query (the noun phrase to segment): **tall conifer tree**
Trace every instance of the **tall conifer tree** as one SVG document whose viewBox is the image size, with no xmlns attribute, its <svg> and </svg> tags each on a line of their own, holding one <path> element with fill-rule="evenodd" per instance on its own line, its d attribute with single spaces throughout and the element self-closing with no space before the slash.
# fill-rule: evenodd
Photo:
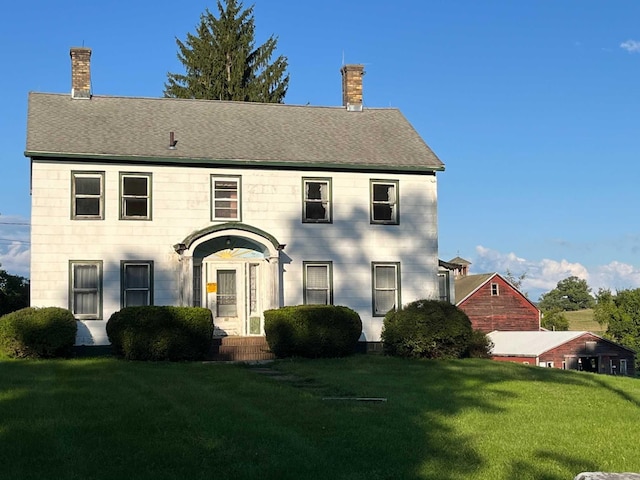
<svg viewBox="0 0 640 480">
<path fill-rule="evenodd" d="M 253 6 L 243 10 L 243 5 L 235 0 L 226 0 L 225 8 L 219 0 L 217 4 L 219 15 L 217 19 L 207 8 L 201 16 L 195 34 L 188 33 L 185 43 L 176 38 L 176 42 L 179 48 L 178 57 L 185 67 L 186 74 L 169 73 L 164 92 L 165 97 L 227 100 L 255 102 L 282 103 L 288 87 L 287 58 L 281 55 L 271 64 L 271 58 L 276 48 L 277 40 L 273 35 L 263 44 L 254 49 L 255 27 L 253 13 Z"/>
</svg>

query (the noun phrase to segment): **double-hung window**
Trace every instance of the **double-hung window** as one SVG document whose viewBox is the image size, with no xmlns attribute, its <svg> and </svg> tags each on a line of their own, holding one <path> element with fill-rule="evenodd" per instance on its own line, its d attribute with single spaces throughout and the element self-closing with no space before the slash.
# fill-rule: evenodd
<svg viewBox="0 0 640 480">
<path fill-rule="evenodd" d="M 211 176 L 212 208 L 212 220 L 217 221 L 237 221 L 241 220 L 241 177 L 224 177 L 213 175 Z"/>
<path fill-rule="evenodd" d="M 303 262 L 304 274 L 303 285 L 304 283 L 304 304 L 333 305 L 332 276 L 332 262 Z"/>
<path fill-rule="evenodd" d="M 331 203 L 331 178 L 303 178 L 303 222 L 312 223 L 330 223 L 332 220 Z"/>
<path fill-rule="evenodd" d="M 102 261 L 70 261 L 70 265 L 69 300 L 70 308 L 76 319 L 83 320 L 93 320 L 102 318 Z"/>
<path fill-rule="evenodd" d="M 384 316 L 391 310 L 397 309 L 400 304 L 400 264 L 396 262 L 392 263 L 384 263 L 372 262 L 372 278 L 373 316 Z"/>
<path fill-rule="evenodd" d="M 99 220 L 104 219 L 104 172 L 85 172 L 75 171 L 71 173 L 72 207 L 71 219 L 95 219 Z"/>
<path fill-rule="evenodd" d="M 121 304 L 123 307 L 134 306 L 145 306 L 153 304 L 153 261 L 121 261 Z"/>
<path fill-rule="evenodd" d="M 120 219 L 151 220 L 151 193 L 152 175 L 149 173 L 120 173 L 120 196 L 121 200 L 120 215 Z"/>
<path fill-rule="evenodd" d="M 442 271 L 438 273 L 438 276 L 439 300 L 447 302 L 451 301 L 450 276 L 450 271 Z"/>
<path fill-rule="evenodd" d="M 370 205 L 371 223 L 382 224 L 399 224 L 398 199 L 399 197 L 398 192 L 399 182 L 396 180 L 371 180 L 370 185 L 370 189 L 371 201 Z"/>
</svg>

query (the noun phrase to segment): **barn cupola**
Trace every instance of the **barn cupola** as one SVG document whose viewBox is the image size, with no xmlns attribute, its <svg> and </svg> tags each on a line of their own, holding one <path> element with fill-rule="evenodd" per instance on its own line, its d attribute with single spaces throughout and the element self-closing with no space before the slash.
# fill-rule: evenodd
<svg viewBox="0 0 640 480">
<path fill-rule="evenodd" d="M 72 98 L 81 99 L 90 99 L 91 95 L 91 86 L 90 65 L 91 49 L 83 47 L 73 47 L 70 51 L 72 71 L 72 85 L 71 94 Z"/>
<path fill-rule="evenodd" d="M 364 65 L 360 64 L 348 64 L 350 65 L 345 65 L 341 68 L 342 78 L 342 83 L 343 105 L 349 111 L 362 111 L 363 107 L 363 85 Z"/>
</svg>

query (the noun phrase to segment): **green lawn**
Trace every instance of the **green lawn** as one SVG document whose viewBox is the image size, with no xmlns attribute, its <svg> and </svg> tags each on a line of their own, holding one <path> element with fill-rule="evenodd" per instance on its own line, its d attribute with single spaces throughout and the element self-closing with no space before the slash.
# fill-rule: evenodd
<svg viewBox="0 0 640 480">
<path fill-rule="evenodd" d="M 569 330 L 574 331 L 589 331 L 598 334 L 603 334 L 606 330 L 606 326 L 602 326 L 598 322 L 594 320 L 593 311 L 592 309 L 586 309 L 582 310 L 562 312 L 569 322 Z"/>
<path fill-rule="evenodd" d="M 0 478 L 5 479 L 291 479 L 414 479 L 569 480 L 581 471 L 640 471 L 637 447 L 640 441 L 640 380 L 548 369 L 481 360 L 439 361 L 411 361 L 379 356 L 360 356 L 347 359 L 279 361 L 268 365 L 285 375 L 276 376 L 257 373 L 256 367 L 229 364 L 125 362 L 109 358 L 41 361 L 0 360 Z M 334 398 L 374 397 L 387 400 L 375 403 Z"/>
</svg>

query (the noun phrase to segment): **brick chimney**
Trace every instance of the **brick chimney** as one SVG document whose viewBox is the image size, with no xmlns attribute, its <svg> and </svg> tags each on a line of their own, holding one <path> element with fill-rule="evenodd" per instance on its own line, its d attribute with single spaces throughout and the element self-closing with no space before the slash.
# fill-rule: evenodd
<svg viewBox="0 0 640 480">
<path fill-rule="evenodd" d="M 83 47 L 73 47 L 70 51 L 72 70 L 72 85 L 71 94 L 72 98 L 76 98 L 89 99 L 91 96 L 91 86 L 90 65 L 91 49 Z"/>
<path fill-rule="evenodd" d="M 341 68 L 342 80 L 343 105 L 350 111 L 362 111 L 363 98 L 362 91 L 362 78 L 364 74 L 364 65 L 358 64 L 351 64 L 349 65 L 345 65 Z"/>
</svg>

